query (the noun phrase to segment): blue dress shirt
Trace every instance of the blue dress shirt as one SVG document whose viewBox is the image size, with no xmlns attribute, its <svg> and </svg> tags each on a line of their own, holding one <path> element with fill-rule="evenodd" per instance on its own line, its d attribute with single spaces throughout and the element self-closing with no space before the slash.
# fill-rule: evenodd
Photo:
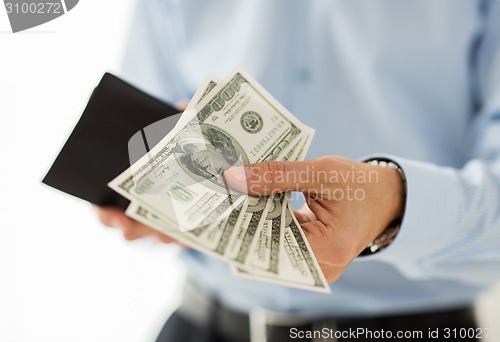
<svg viewBox="0 0 500 342">
<path fill-rule="evenodd" d="M 470 303 L 481 289 L 500 279 L 500 2 L 475 0 L 427 0 L 411 1 L 387 0 L 140 0 L 136 11 L 124 64 L 124 76 L 133 83 L 162 99 L 172 102 L 189 99 L 209 71 L 223 77 L 237 65 L 242 65 L 299 119 L 317 130 L 308 157 L 340 155 L 358 159 L 368 155 L 387 155 L 401 165 L 407 179 L 407 200 L 404 221 L 396 240 L 386 249 L 375 255 L 356 259 L 332 287 L 332 295 L 320 294 L 233 277 L 224 263 L 193 251 L 182 253 L 190 274 L 200 286 L 231 308 L 243 311 L 259 306 L 278 311 L 293 311 L 314 316 L 362 316 L 450 308 Z"/>
</svg>

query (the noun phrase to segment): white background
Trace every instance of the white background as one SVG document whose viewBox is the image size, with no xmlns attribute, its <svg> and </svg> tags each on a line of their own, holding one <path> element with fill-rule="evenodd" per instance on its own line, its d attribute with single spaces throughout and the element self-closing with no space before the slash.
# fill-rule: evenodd
<svg viewBox="0 0 500 342">
<path fill-rule="evenodd" d="M 67 342 L 152 341 L 166 318 L 176 306 L 184 271 L 175 256 L 176 249 L 150 241 L 126 243 L 116 230 L 101 227 L 87 203 L 63 195 L 40 184 L 41 179 L 79 117 L 91 91 L 105 70 L 118 70 L 134 0 L 82 0 L 74 9 L 58 19 L 23 33 L 11 34 L 4 7 L 0 5 L 0 342 Z M 483 326 L 500 329 L 500 288 L 481 298 L 479 314 Z"/>
<path fill-rule="evenodd" d="M 175 308 L 184 271 L 174 255 L 172 248 L 150 241 L 127 243 L 116 230 L 102 227 L 88 204 L 57 192 L 39 183 L 79 117 L 91 91 L 105 70 L 118 70 L 130 16 L 136 2 L 129 0 L 82 0 L 74 9 L 58 19 L 22 33 L 11 34 L 4 4 L 0 3 L 0 272 L 0 342 L 105 342 L 116 341 L 125 342 L 152 341 L 171 311 Z"/>
</svg>

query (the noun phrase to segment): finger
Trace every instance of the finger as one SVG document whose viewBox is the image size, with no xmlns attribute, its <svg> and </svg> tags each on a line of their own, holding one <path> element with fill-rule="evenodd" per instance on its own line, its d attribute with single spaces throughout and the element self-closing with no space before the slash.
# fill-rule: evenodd
<svg viewBox="0 0 500 342">
<path fill-rule="evenodd" d="M 168 243 L 173 243 L 177 242 L 175 239 L 169 236 L 156 231 L 153 234 L 154 237 L 159 241 L 163 243 L 170 244 Z"/>
<path fill-rule="evenodd" d="M 176 103 L 176 107 L 179 111 L 184 112 L 187 107 L 188 106 L 190 101 L 188 100 L 184 100 L 182 101 L 178 101 L 180 102 Z"/>
<path fill-rule="evenodd" d="M 150 227 L 128 217 L 119 209 L 112 207 L 102 207 L 94 206 L 99 218 L 103 224 L 109 227 L 118 228 L 121 230 L 123 235 L 126 240 L 131 241 L 146 237 L 153 237 L 163 243 L 171 243 L 176 242 L 176 240 L 151 228 Z"/>
<path fill-rule="evenodd" d="M 122 210 L 114 207 L 101 207 L 93 206 L 96 210 L 97 215 L 102 223 L 103 224 L 108 227 L 112 227 L 119 228 L 124 227 L 130 225 L 132 220 L 124 214 Z"/>
<path fill-rule="evenodd" d="M 110 207 L 96 207 L 97 214 L 103 224 L 109 227 L 119 228 L 122 232 L 125 239 L 130 241 L 138 239 L 144 237 L 148 236 L 152 236 L 157 232 L 149 227 L 128 217 L 120 210 L 116 208 Z"/>
<path fill-rule="evenodd" d="M 122 231 L 123 236 L 126 240 L 131 241 L 146 237 L 153 237 L 156 235 L 156 231 L 149 227 L 141 223 L 131 219 L 129 221 L 123 224 L 119 227 Z"/>
<path fill-rule="evenodd" d="M 297 220 L 301 225 L 304 224 L 315 221 L 318 219 L 313 215 L 315 214 L 310 215 L 308 212 L 304 212 L 300 210 L 296 210 L 298 211 L 294 211 L 294 214 L 297 219 Z"/>
<path fill-rule="evenodd" d="M 327 262 L 329 256 L 332 252 L 330 247 L 325 251 L 324 245 L 329 243 L 324 238 L 323 233 L 326 229 L 325 225 L 320 221 L 312 221 L 300 225 L 301 226 L 308 241 L 318 262 Z"/>
<path fill-rule="evenodd" d="M 95 206 L 96 211 L 99 218 L 104 225 L 110 227 L 115 228 L 119 228 L 122 232 L 125 239 L 130 241 L 135 240 L 139 238 L 144 237 L 151 233 L 146 228 L 139 225 L 139 223 L 129 218 L 120 210 L 116 208 L 110 207 L 99 207 Z"/>
<path fill-rule="evenodd" d="M 317 190 L 318 180 L 314 176 L 317 171 L 317 163 L 315 159 L 310 161 L 286 162 L 274 161 L 270 161 L 242 166 L 233 167 L 226 170 L 224 176 L 229 186 L 241 192 L 257 196 L 273 195 L 274 194 L 291 190 L 298 191 L 304 191 Z"/>
<path fill-rule="evenodd" d="M 301 225 L 307 223 L 311 221 L 308 216 L 303 213 L 302 212 L 297 210 L 298 211 L 294 211 L 294 214 L 297 220 Z"/>
<path fill-rule="evenodd" d="M 337 234 L 333 231 L 331 227 L 325 225 L 319 221 L 312 222 L 301 225 L 308 241 L 318 262 L 324 264 L 326 264 L 337 267 L 346 267 L 358 256 L 359 252 L 356 248 L 355 244 L 352 239 L 340 241 Z"/>
<path fill-rule="evenodd" d="M 320 229 L 323 229 L 325 226 L 321 221 L 317 220 L 308 222 L 301 224 L 301 226 L 302 228 L 306 234 L 306 235 L 311 234 L 316 231 Z M 308 238 L 310 237 L 308 236 L 307 236 Z"/>
<path fill-rule="evenodd" d="M 336 243 L 335 232 L 333 232 L 331 227 L 326 225 L 320 221 L 313 221 L 301 225 L 308 241 L 318 262 L 340 267 L 345 266 L 352 261 L 352 254 L 350 249 L 346 247 L 337 245 Z M 347 243 L 343 245 L 347 245 Z"/>
<path fill-rule="evenodd" d="M 332 220 L 332 217 L 336 216 L 336 212 L 338 211 L 338 207 L 327 201 L 315 200 L 311 200 L 307 202 L 310 209 L 317 220 L 327 223 Z"/>
<path fill-rule="evenodd" d="M 304 205 L 300 210 L 294 211 L 294 213 L 298 220 L 300 224 L 306 223 L 309 222 L 316 221 L 317 219 L 316 215 L 311 211 L 307 204 L 304 204 Z"/>
<path fill-rule="evenodd" d="M 102 207 L 96 206 L 94 205 L 93 207 L 96 211 L 98 217 L 103 225 L 110 227 L 117 227 L 119 222 L 121 218 L 121 216 L 125 216 L 123 212 L 123 211 L 113 207 Z"/>
<path fill-rule="evenodd" d="M 329 265 L 328 264 L 320 263 L 319 265 L 328 283 L 333 283 L 337 281 L 340 277 L 345 269 L 345 267 L 341 267 Z"/>
</svg>

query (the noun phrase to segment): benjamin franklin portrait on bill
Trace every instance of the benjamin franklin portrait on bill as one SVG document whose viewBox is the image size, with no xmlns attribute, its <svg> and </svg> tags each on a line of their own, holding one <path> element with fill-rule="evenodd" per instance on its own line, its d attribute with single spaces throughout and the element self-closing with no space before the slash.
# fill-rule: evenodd
<svg viewBox="0 0 500 342">
<path fill-rule="evenodd" d="M 247 159 L 238 143 L 228 135 L 215 127 L 206 125 L 199 126 L 195 125 L 184 128 L 177 136 L 175 151 L 177 154 L 177 160 L 187 173 L 191 174 L 195 180 L 200 181 L 207 179 L 213 183 L 224 188 L 226 187 L 222 178 L 224 170 L 233 166 L 242 165 L 247 162 Z"/>
</svg>

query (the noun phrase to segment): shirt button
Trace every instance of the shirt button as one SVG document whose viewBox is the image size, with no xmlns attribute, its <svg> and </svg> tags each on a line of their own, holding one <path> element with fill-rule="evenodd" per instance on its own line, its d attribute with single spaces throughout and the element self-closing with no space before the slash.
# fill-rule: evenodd
<svg viewBox="0 0 500 342">
<path fill-rule="evenodd" d="M 311 78 L 311 71 L 307 68 L 306 67 L 299 69 L 297 72 L 297 78 L 300 82 L 305 83 L 309 82 Z"/>
</svg>

